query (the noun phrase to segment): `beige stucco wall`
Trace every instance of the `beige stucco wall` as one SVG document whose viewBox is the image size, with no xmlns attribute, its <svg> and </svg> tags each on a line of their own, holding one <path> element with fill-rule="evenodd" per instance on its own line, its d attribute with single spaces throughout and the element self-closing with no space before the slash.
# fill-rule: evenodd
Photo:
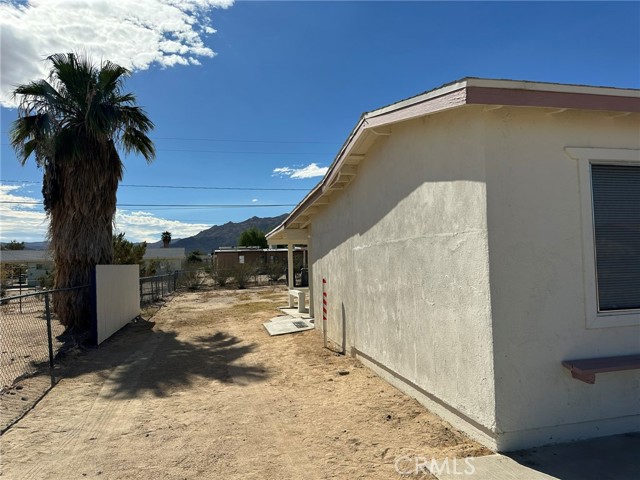
<svg viewBox="0 0 640 480">
<path fill-rule="evenodd" d="M 100 344 L 136 317 L 140 312 L 139 265 L 96 265 L 96 298 L 97 344 Z"/>
<path fill-rule="evenodd" d="M 561 365 L 561 360 L 638 353 L 640 349 L 640 326 L 592 328 L 587 319 L 593 301 L 584 285 L 590 251 L 585 247 L 582 203 L 584 192 L 577 161 L 566 154 L 565 147 L 640 149 L 638 115 L 618 116 L 604 113 L 571 111 L 551 113 L 548 109 L 504 108 L 487 111 L 482 106 L 472 106 L 393 126 L 391 136 L 381 136 L 358 168 L 358 175 L 345 191 L 336 193 L 311 221 L 311 253 L 315 311 L 321 312 L 321 279 L 327 278 L 329 338 L 358 356 L 384 378 L 487 445 L 502 450 L 629 431 L 640 430 L 640 374 L 636 371 L 599 374 L 595 386 L 575 380 Z"/>
<path fill-rule="evenodd" d="M 485 172 L 482 151 L 476 147 L 484 134 L 481 116 L 451 112 L 394 127 L 393 134 L 378 141 L 358 168 L 358 175 L 345 191 L 334 194 L 330 203 L 313 218 L 311 254 L 315 311 L 321 312 L 321 279 L 327 278 L 329 338 L 354 353 L 389 381 L 476 436 L 490 437 L 495 421 L 493 370 L 485 191 Z"/>
<path fill-rule="evenodd" d="M 585 289 L 585 275 L 593 275 L 585 265 L 585 254 L 593 256 L 593 250 L 584 251 L 580 190 L 590 187 L 579 182 L 578 161 L 565 154 L 565 146 L 640 149 L 640 125 L 637 115 L 623 117 L 591 112 L 566 112 L 550 115 L 541 109 L 505 108 L 485 113 L 485 144 L 491 289 L 495 362 L 497 426 L 500 448 L 511 449 L 536 444 L 640 430 L 640 375 L 638 371 L 600 374 L 593 386 L 576 380 L 561 365 L 562 360 L 640 353 L 640 326 L 587 328 L 587 313 L 596 306 Z"/>
</svg>

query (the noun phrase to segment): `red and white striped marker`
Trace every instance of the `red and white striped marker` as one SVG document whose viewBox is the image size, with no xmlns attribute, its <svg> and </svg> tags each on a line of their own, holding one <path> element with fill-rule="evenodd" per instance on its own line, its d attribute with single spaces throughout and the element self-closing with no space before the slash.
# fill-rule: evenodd
<svg viewBox="0 0 640 480">
<path fill-rule="evenodd" d="M 325 278 L 323 278 L 322 281 L 323 308 L 323 329 L 324 347 L 327 348 L 327 293 L 325 288 L 327 283 Z"/>
</svg>

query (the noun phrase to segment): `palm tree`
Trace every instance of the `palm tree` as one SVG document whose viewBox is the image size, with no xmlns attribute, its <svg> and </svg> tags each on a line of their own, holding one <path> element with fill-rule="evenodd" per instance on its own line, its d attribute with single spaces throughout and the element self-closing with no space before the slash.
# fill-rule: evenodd
<svg viewBox="0 0 640 480">
<path fill-rule="evenodd" d="M 168 247 L 172 239 L 172 236 L 170 232 L 168 231 L 166 231 L 161 234 L 161 239 L 163 243 L 163 247 L 166 248 Z"/>
<path fill-rule="evenodd" d="M 69 53 L 52 55 L 46 59 L 51 63 L 50 77 L 18 86 L 13 94 L 21 97 L 17 120 L 11 125 L 11 143 L 22 165 L 33 153 L 37 165 L 43 169 L 43 204 L 50 221 L 48 233 L 52 255 L 56 266 L 55 289 L 90 284 L 92 268 L 97 264 L 111 264 L 113 259 L 112 231 L 116 205 L 116 191 L 124 169 L 117 149 L 141 154 L 149 164 L 155 158 L 155 148 L 147 134 L 154 126 L 143 109 L 135 105 L 135 95 L 123 92 L 124 79 L 131 73 L 126 69 L 106 60 L 97 65 L 85 57 Z M 54 310 L 68 330 L 78 333 L 87 330 L 91 313 L 90 294 L 87 288 L 58 294 L 53 297 Z"/>
</svg>

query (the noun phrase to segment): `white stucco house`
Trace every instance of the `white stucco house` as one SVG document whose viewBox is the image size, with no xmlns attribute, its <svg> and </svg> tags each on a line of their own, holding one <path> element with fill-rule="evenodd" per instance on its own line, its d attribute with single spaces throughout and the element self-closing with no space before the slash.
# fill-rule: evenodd
<svg viewBox="0 0 640 480">
<path fill-rule="evenodd" d="M 41 277 L 51 274 L 54 270 L 54 264 L 50 253 L 46 250 L 5 250 L 0 252 L 0 264 L 5 265 L 22 265 L 26 275 L 28 286 L 35 286 Z M 185 260 L 185 249 L 181 247 L 179 248 L 147 248 L 143 257 L 144 262 L 154 262 L 158 269 L 157 274 L 173 272 L 181 269 Z"/>
<path fill-rule="evenodd" d="M 167 248 L 147 248 L 143 257 L 143 259 L 148 265 L 151 261 L 155 263 L 157 267 L 157 274 L 169 273 L 183 268 L 183 265 L 186 259 L 185 249 L 182 247 L 169 247 Z"/>
<path fill-rule="evenodd" d="M 0 264 L 5 265 L 21 266 L 23 274 L 26 276 L 26 283 L 31 287 L 37 285 L 40 279 L 52 273 L 54 269 L 53 265 L 53 261 L 48 251 L 40 250 L 4 250 L 0 252 Z"/>
<path fill-rule="evenodd" d="M 327 336 L 394 385 L 492 449 L 504 451 L 545 444 L 640 430 L 640 95 L 640 90 L 468 78 L 364 114 L 348 137 L 325 177 L 267 237 L 271 244 L 307 244 L 309 249 L 312 312 L 322 312 L 322 281 L 327 295 Z M 320 317 L 316 329 L 325 328 Z"/>
</svg>

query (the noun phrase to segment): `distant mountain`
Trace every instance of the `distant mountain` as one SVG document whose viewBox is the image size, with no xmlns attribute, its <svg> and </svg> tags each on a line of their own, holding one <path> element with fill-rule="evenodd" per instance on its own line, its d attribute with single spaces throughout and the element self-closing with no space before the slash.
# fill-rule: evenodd
<svg viewBox="0 0 640 480">
<path fill-rule="evenodd" d="M 255 216 L 247 220 L 238 223 L 230 222 L 204 230 L 194 236 L 171 241 L 170 247 L 183 247 L 187 253 L 198 249 L 203 253 L 210 253 L 221 246 L 232 246 L 237 245 L 238 238 L 242 232 L 250 228 L 255 227 L 266 233 L 276 227 L 286 218 L 287 214 L 280 215 L 282 216 L 261 218 Z M 159 241 L 152 244 L 148 244 L 149 247 L 161 247 L 163 242 Z"/>
<path fill-rule="evenodd" d="M 230 222 L 204 230 L 193 236 L 180 239 L 174 239 L 170 244 L 171 247 L 184 247 L 186 252 L 198 250 L 204 253 L 210 253 L 221 246 L 232 246 L 236 245 L 239 237 L 242 232 L 250 228 L 255 227 L 266 233 L 276 227 L 286 218 L 287 214 L 280 215 L 282 216 L 261 218 L 255 216 L 247 220 L 238 223 Z M 25 242 L 25 249 L 30 250 L 46 250 L 48 247 L 48 242 Z M 148 243 L 148 248 L 158 248 L 163 246 L 162 241 Z"/>
<path fill-rule="evenodd" d="M 39 241 L 41 242 L 24 242 L 25 248 L 25 250 L 46 250 L 48 247 L 48 242 L 44 241 Z M 1 244 L 4 245 L 4 243 Z"/>
</svg>

